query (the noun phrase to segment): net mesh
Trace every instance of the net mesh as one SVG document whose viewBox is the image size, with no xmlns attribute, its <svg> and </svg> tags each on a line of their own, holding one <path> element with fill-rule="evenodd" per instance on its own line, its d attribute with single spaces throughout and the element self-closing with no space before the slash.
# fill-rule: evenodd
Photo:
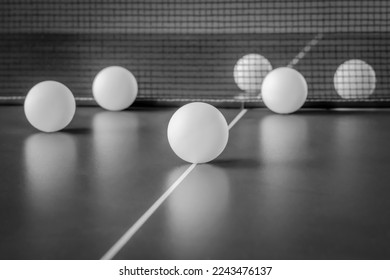
<svg viewBox="0 0 390 280">
<path fill-rule="evenodd" d="M 293 67 L 303 74 L 307 81 L 309 90 L 306 106 L 354 106 L 367 105 L 381 106 L 390 102 L 390 60 L 390 1 L 267 1 L 249 0 L 243 1 L 223 0 L 196 1 L 180 0 L 112 1 L 70 0 L 60 1 L 38 0 L 0 1 L 0 101 L 5 102 L 21 102 L 30 88 L 42 80 L 56 80 L 67 85 L 80 102 L 95 104 L 92 97 L 92 82 L 96 74 L 105 67 L 118 64 L 130 70 L 138 80 L 139 88 L 137 102 L 149 102 L 153 104 L 179 103 L 200 100 L 223 104 L 237 104 L 243 101 L 261 107 L 261 81 L 270 69 L 283 66 Z"/>
</svg>

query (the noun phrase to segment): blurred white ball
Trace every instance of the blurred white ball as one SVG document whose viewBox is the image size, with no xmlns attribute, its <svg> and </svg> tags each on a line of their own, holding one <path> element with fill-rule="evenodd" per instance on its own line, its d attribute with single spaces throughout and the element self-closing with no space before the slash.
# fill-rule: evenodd
<svg viewBox="0 0 390 280">
<path fill-rule="evenodd" d="M 262 83 L 265 76 L 272 70 L 272 66 L 270 62 L 266 58 L 259 54 L 248 54 L 239 59 L 236 64 L 234 68 L 234 78 L 235 82 L 240 89 L 247 92 L 252 93 L 260 92 Z"/>
<path fill-rule="evenodd" d="M 357 59 L 353 59 L 345 62 L 338 67 L 335 73 L 334 78 L 334 86 L 338 95 L 345 99 L 362 98 L 367 98 L 374 92 L 376 84 L 376 77 L 374 69 L 368 64 L 365 61 Z"/>
</svg>

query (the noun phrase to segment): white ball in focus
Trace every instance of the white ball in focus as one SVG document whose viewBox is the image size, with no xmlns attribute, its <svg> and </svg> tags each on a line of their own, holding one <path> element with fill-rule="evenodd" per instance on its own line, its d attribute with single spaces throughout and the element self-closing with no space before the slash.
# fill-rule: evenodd
<svg viewBox="0 0 390 280">
<path fill-rule="evenodd" d="M 174 113 L 169 122 L 167 132 L 169 144 L 176 155 L 185 161 L 192 163 L 206 163 L 218 157 L 226 147 L 229 135 L 228 125 L 222 113 L 215 107 L 206 103 L 199 102 L 195 102 L 184 105 Z"/>
<path fill-rule="evenodd" d="M 96 76 L 93 82 L 92 90 L 95 101 L 103 108 L 110 111 L 120 111 L 129 107 L 136 99 L 138 91 L 138 86 L 137 81 L 133 74 L 125 68 L 118 66 L 111 66 L 101 70 Z"/>
<path fill-rule="evenodd" d="M 272 66 L 270 62 L 266 58 L 259 54 L 248 54 L 239 59 L 236 64 L 234 68 L 234 78 L 235 82 L 240 89 L 247 92 L 252 93 L 260 93 L 262 83 L 265 76 L 272 70 Z"/>
<path fill-rule="evenodd" d="M 24 104 L 24 111 L 27 119 L 32 126 L 41 131 L 46 132 L 53 132 L 58 131 L 66 127 L 70 123 L 74 116 L 76 108 L 76 105 L 74 97 L 70 89 L 61 83 L 54 81 L 43 81 L 31 88 L 26 97 Z"/>
<path fill-rule="evenodd" d="M 268 74 L 263 81 L 261 93 L 264 104 L 273 112 L 281 114 L 287 114 L 295 112 L 301 108 L 307 99 L 308 89 L 306 81 L 302 74 L 296 70 L 288 67 L 281 67 L 276 69 L 275 69 Z"/>
<path fill-rule="evenodd" d="M 374 69 L 367 63 L 365 61 L 357 59 L 353 59 L 345 62 L 338 67 L 335 73 L 334 78 L 334 86 L 339 96 L 345 99 L 353 99 L 366 98 L 370 97 L 373 93 L 375 89 L 376 83 L 376 77 Z"/>
</svg>

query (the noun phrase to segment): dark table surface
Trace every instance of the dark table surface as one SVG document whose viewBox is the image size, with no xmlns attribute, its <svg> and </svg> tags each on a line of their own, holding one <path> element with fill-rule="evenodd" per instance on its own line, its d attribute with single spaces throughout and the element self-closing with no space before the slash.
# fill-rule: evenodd
<svg viewBox="0 0 390 280">
<path fill-rule="evenodd" d="M 219 158 L 208 164 L 197 165 L 170 196 L 114 258 L 120 259 L 390 259 L 390 110 L 305 110 L 293 115 L 276 115 L 265 109 L 250 109 L 230 131 L 230 138 L 226 149 Z M 96 107 L 79 107 L 69 127 L 60 132 L 48 134 L 41 133 L 30 126 L 25 118 L 22 106 L 0 106 L 0 259 L 99 259 L 173 183 L 190 166 L 177 157 L 170 148 L 166 136 L 167 124 L 176 108 L 135 108 L 122 112 L 108 112 Z M 239 113 L 239 109 L 221 109 L 228 123 Z"/>
</svg>

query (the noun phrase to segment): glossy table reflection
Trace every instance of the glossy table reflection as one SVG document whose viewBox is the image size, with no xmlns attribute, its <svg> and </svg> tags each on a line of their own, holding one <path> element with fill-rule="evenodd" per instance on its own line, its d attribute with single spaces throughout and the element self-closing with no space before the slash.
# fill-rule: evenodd
<svg viewBox="0 0 390 280">
<path fill-rule="evenodd" d="M 389 172 L 390 152 L 390 110 L 305 110 L 293 115 L 283 116 L 274 114 L 264 109 L 251 109 L 231 130 L 228 146 L 222 155 L 212 163 L 197 166 L 115 258 L 122 259 L 390 259 L 390 176 Z M 122 112 L 108 112 L 94 107 L 79 107 L 70 127 L 60 132 L 48 134 L 38 132 L 27 123 L 21 106 L 0 106 L 0 160 L 0 259 L 99 259 L 113 244 L 185 170 L 189 166 L 173 154 L 166 139 L 166 127 L 175 108 L 135 108 Z M 221 109 L 229 123 L 237 114 L 239 109 Z"/>
</svg>

